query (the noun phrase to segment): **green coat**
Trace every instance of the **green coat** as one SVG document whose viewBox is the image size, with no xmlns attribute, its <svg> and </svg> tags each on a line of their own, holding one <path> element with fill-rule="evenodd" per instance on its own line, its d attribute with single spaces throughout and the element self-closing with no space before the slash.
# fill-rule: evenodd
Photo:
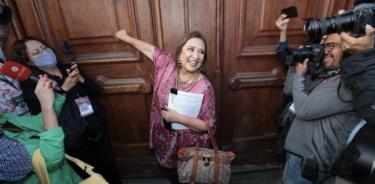
<svg viewBox="0 0 375 184">
<path fill-rule="evenodd" d="M 17 133 L 4 130 L 4 133 L 10 138 L 17 140 L 24 145 L 31 156 L 37 148 L 40 148 L 41 153 L 45 160 L 48 171 L 51 184 L 77 184 L 82 180 L 73 170 L 64 158 L 64 134 L 61 127 L 53 128 L 54 129 L 44 130 L 43 115 L 41 114 L 33 116 L 16 116 L 9 113 L 6 113 L 0 116 L 0 125 L 8 121 L 17 126 L 25 130 Z M 54 104 L 54 108 L 57 114 L 61 111 L 65 98 L 65 97 L 57 94 Z M 31 172 L 24 180 L 18 183 L 33 184 L 37 184 L 39 181 L 35 173 Z"/>
</svg>

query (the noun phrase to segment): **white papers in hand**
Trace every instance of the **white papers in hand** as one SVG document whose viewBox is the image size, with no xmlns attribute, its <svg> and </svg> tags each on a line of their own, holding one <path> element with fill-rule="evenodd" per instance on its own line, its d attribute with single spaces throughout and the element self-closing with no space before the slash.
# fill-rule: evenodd
<svg viewBox="0 0 375 184">
<path fill-rule="evenodd" d="M 204 95 L 204 94 L 191 93 L 178 90 L 176 94 L 170 92 L 169 94 L 168 103 L 168 108 L 174 110 L 180 114 L 186 116 L 196 118 L 199 114 L 203 99 Z M 184 129 L 188 129 L 188 127 L 178 123 L 172 123 L 172 129 L 179 130 Z"/>
</svg>

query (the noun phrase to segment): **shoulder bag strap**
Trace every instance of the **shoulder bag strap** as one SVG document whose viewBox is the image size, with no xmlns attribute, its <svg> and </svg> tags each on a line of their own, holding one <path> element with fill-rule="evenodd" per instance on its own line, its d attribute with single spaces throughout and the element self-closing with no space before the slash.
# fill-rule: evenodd
<svg viewBox="0 0 375 184">
<path fill-rule="evenodd" d="M 65 159 L 66 159 L 74 163 L 75 164 L 83 170 L 88 174 L 91 176 L 92 175 L 96 173 L 93 171 L 94 167 L 82 161 L 77 158 L 71 156 L 67 154 L 65 154 Z"/>
<path fill-rule="evenodd" d="M 214 161 L 215 166 L 214 177 L 214 183 L 219 183 L 220 162 L 219 157 L 218 146 L 216 142 L 216 140 L 213 134 L 211 126 L 210 126 L 207 124 L 208 133 L 213 147 L 214 149 L 214 157 L 215 163 Z"/>
<path fill-rule="evenodd" d="M 82 161 L 77 158 L 70 156 L 67 154 L 65 154 L 65 159 L 70 161 L 72 162 L 82 169 L 88 174 L 90 175 L 90 177 L 80 182 L 80 184 L 109 184 L 102 175 L 93 171 L 94 167 Z"/>
<path fill-rule="evenodd" d="M 45 161 L 42 155 L 41 156 L 40 148 L 37 148 L 34 152 L 32 158 L 32 163 L 33 169 L 36 174 L 38 178 L 40 183 L 43 184 L 50 184 L 50 182 L 47 169 L 46 166 Z"/>
</svg>

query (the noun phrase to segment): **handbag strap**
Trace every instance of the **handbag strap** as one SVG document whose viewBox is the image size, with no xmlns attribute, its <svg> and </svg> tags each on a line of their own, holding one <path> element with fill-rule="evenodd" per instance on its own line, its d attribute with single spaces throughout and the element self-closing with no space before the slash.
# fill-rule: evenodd
<svg viewBox="0 0 375 184">
<path fill-rule="evenodd" d="M 213 135 L 211 125 L 210 127 L 207 123 L 206 125 L 211 143 L 214 149 L 214 169 L 215 167 L 214 176 L 214 183 L 219 183 L 219 176 L 220 162 L 219 157 L 218 148 L 215 137 Z M 196 177 L 198 170 L 199 153 L 199 139 L 197 136 L 196 144 L 195 149 L 196 147 L 196 152 L 194 156 L 193 164 L 192 169 L 192 173 L 190 177 L 190 183 L 194 183 L 196 179 Z"/>
<path fill-rule="evenodd" d="M 220 168 L 218 148 L 215 137 L 214 137 L 211 126 L 210 127 L 207 123 L 206 127 L 207 126 L 209 136 L 214 149 L 214 163 L 215 167 L 214 178 L 214 183 L 218 183 L 219 179 L 219 170 Z"/>
<path fill-rule="evenodd" d="M 37 148 L 34 152 L 32 158 L 32 165 L 33 169 L 36 174 L 38 178 L 40 183 L 43 184 L 50 184 L 50 182 L 47 169 L 46 166 L 45 161 L 42 155 L 41 156 L 40 148 Z"/>
<path fill-rule="evenodd" d="M 196 149 L 196 151 L 194 157 L 192 168 L 192 173 L 190 177 L 190 182 L 188 183 L 193 184 L 195 182 L 197 173 L 198 172 L 198 168 L 199 154 L 199 149 L 198 142 L 195 147 Z"/>
<path fill-rule="evenodd" d="M 41 155 L 40 148 L 39 148 L 34 151 L 32 158 L 32 164 L 34 171 L 36 174 L 39 180 L 40 184 L 50 184 L 50 182 L 46 165 L 43 156 Z M 65 154 L 65 159 L 66 159 L 74 163 L 92 177 L 95 173 L 96 175 L 95 181 L 100 183 L 107 184 L 109 183 L 99 174 L 101 178 L 98 178 L 98 174 L 93 171 L 94 167 L 78 159 L 67 154 Z M 86 181 L 85 179 L 83 182 Z"/>
<path fill-rule="evenodd" d="M 65 154 L 65 159 L 66 159 L 74 163 L 75 164 L 83 170 L 88 174 L 91 176 L 92 175 L 96 173 L 93 171 L 94 167 L 82 161 L 77 158 L 71 156 L 67 154 Z"/>
</svg>

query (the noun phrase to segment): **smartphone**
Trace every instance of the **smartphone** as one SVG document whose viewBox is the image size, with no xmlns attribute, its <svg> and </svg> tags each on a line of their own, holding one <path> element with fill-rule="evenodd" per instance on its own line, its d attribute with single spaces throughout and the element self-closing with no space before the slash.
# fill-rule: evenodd
<svg viewBox="0 0 375 184">
<path fill-rule="evenodd" d="M 288 7 L 281 10 L 282 15 L 283 14 L 285 14 L 288 16 L 285 18 L 293 18 L 298 17 L 298 14 L 296 6 L 293 5 L 293 6 Z"/>
</svg>

